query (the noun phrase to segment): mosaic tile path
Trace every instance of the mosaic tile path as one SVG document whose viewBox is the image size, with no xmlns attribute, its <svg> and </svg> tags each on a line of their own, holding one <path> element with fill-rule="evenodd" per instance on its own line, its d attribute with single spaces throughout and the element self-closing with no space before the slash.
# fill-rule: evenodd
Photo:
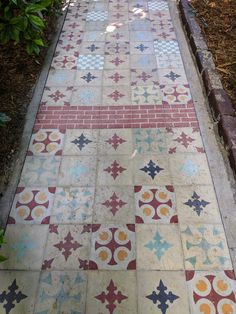
<svg viewBox="0 0 236 314">
<path fill-rule="evenodd" d="M 83 1 L 71 0 L 66 18 L 57 46 L 42 98 L 25 162 L 8 221 L 6 232 L 7 245 L 2 248 L 2 254 L 8 256 L 8 260 L 0 264 L 0 314 L 37 314 L 153 314 L 236 314 L 235 280 L 224 231 L 191 94 L 167 0 L 119 0 Z"/>
</svg>

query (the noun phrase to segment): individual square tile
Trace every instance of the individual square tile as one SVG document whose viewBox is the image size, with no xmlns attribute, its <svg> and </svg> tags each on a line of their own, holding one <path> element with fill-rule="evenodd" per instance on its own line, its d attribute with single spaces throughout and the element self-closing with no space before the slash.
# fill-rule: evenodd
<svg viewBox="0 0 236 314">
<path fill-rule="evenodd" d="M 178 68 L 166 69 L 160 68 L 162 69 L 158 69 L 158 71 L 159 81 L 161 85 L 174 84 L 187 84 L 187 77 L 186 77 L 184 68 Z"/>
<path fill-rule="evenodd" d="M 129 19 L 128 12 L 121 12 L 117 10 L 118 11 L 113 10 L 115 11 L 110 11 L 108 15 L 108 18 L 109 22 L 115 23 L 119 22 L 117 23 L 127 23 Z"/>
<path fill-rule="evenodd" d="M 25 163 L 21 175 L 19 186 L 25 187 L 34 186 L 40 187 L 41 186 L 45 187 L 46 186 L 56 186 L 60 162 L 61 160 L 60 156 L 46 157 L 41 156 L 37 157 L 31 156 L 26 156 Z"/>
<path fill-rule="evenodd" d="M 187 127 L 183 128 L 169 128 L 168 127 L 166 136 L 168 151 L 171 155 L 177 152 L 193 152 L 204 153 L 204 149 L 202 141 L 200 132 L 198 128 L 194 128 Z"/>
<path fill-rule="evenodd" d="M 174 54 L 180 54 L 179 46 L 177 41 L 173 40 L 156 40 L 158 41 L 154 41 L 154 48 L 155 52 L 157 55 Z"/>
<path fill-rule="evenodd" d="M 65 140 L 65 144 L 63 152 L 63 155 L 96 155 L 97 151 L 98 132 L 97 130 L 77 129 L 67 129 L 66 132 Z"/>
<path fill-rule="evenodd" d="M 178 219 L 176 208 L 176 203 L 174 190 L 173 186 L 134 186 L 135 200 L 135 215 L 136 223 L 162 224 L 177 223 Z"/>
<path fill-rule="evenodd" d="M 132 185 L 132 170 L 131 168 L 132 162 L 129 155 L 124 155 L 120 156 L 114 155 L 110 155 L 105 158 L 103 157 L 105 156 L 100 156 L 98 162 L 98 171 L 97 184 L 100 185 L 112 185 L 116 186 L 125 185 Z"/>
<path fill-rule="evenodd" d="M 102 75 L 103 71 L 101 70 L 78 70 L 76 74 L 75 84 L 73 85 L 78 86 L 84 86 L 88 87 L 93 86 L 101 86 L 102 82 Z"/>
<path fill-rule="evenodd" d="M 90 14 L 91 19 L 92 18 L 96 19 L 96 21 L 99 21 L 98 17 L 99 18 L 105 16 L 107 16 L 107 11 L 106 11 L 108 8 L 108 1 L 99 1 L 95 2 L 90 3 L 88 9 L 89 12 L 87 13 L 95 13 L 98 12 L 98 14 Z M 105 13 L 104 15 L 102 14 L 103 12 Z M 89 14 L 87 16 L 88 18 Z"/>
<path fill-rule="evenodd" d="M 174 313 L 189 314 L 189 309 L 188 298 L 185 279 L 184 272 L 178 271 L 138 271 L 138 305 L 140 313 L 147 313 L 151 314 L 160 313 Z"/>
<path fill-rule="evenodd" d="M 93 30 L 95 31 L 86 31 L 84 35 L 83 41 L 86 42 L 91 42 L 91 44 L 95 43 L 96 45 L 96 42 L 100 42 L 98 43 L 105 41 L 105 32 L 103 31 Z"/>
<path fill-rule="evenodd" d="M 195 184 L 199 185 L 212 184 L 212 181 L 207 161 L 205 154 L 187 153 L 189 154 L 178 154 L 170 155 L 170 166 L 173 183 L 177 185 L 186 185 Z"/>
<path fill-rule="evenodd" d="M 76 70 L 71 70 L 63 69 L 57 70 L 51 69 L 49 72 L 46 84 L 46 86 L 52 86 L 56 87 L 60 86 L 65 87 L 69 87 L 73 86 L 75 77 Z"/>
<path fill-rule="evenodd" d="M 151 29 L 151 22 L 149 18 L 143 18 L 145 19 L 141 19 L 131 20 L 129 24 L 129 29 L 135 31 L 150 31 Z"/>
<path fill-rule="evenodd" d="M 137 42 L 132 41 L 130 44 L 130 51 L 131 55 L 136 54 L 154 54 L 154 50 L 153 43 L 152 41 L 148 42 L 137 41 Z"/>
<path fill-rule="evenodd" d="M 163 102 L 164 105 L 172 105 L 187 104 L 185 105 L 192 103 L 192 97 L 190 91 L 189 85 L 161 85 L 160 87 L 162 92 Z"/>
<path fill-rule="evenodd" d="M 92 233 L 91 256 L 90 254 L 89 269 L 120 270 L 125 270 L 136 269 L 136 263 L 135 240 L 135 225 L 133 224 L 119 225 L 116 224 L 112 225 L 94 225 Z"/>
<path fill-rule="evenodd" d="M 52 61 L 51 68 L 54 69 L 65 69 L 72 70 L 76 69 L 77 57 L 73 55 L 59 55 L 54 57 Z"/>
<path fill-rule="evenodd" d="M 45 313 L 49 313 L 55 311 L 55 309 L 60 313 L 85 313 L 86 292 L 87 282 L 87 277 L 85 272 L 71 271 L 67 272 L 63 271 L 58 271 L 46 272 L 42 271 L 40 279 L 37 300 L 35 307 L 35 314 Z"/>
<path fill-rule="evenodd" d="M 60 35 L 59 40 L 64 40 L 72 42 L 70 43 L 75 43 L 79 41 L 77 40 L 82 40 L 83 38 L 84 32 L 79 30 L 74 30 L 76 29 L 71 30 L 69 27 L 68 29 L 64 29 L 62 30 Z"/>
<path fill-rule="evenodd" d="M 86 106 L 86 105 L 90 106 L 97 105 L 101 105 L 102 101 L 101 96 L 101 87 L 95 86 L 90 87 L 84 86 L 80 86 L 75 89 L 74 90 L 72 94 L 71 103 L 72 106 Z"/>
<path fill-rule="evenodd" d="M 105 54 L 108 55 L 117 55 L 115 54 L 129 55 L 130 53 L 129 41 L 125 41 L 119 42 L 114 41 L 108 42 L 108 40 L 105 44 Z"/>
<path fill-rule="evenodd" d="M 88 41 L 83 41 L 82 45 L 81 43 L 80 54 L 85 55 L 89 54 L 90 55 L 103 55 L 104 53 L 105 42 L 99 41 L 94 42 Z"/>
<path fill-rule="evenodd" d="M 90 31 L 100 31 L 105 32 L 107 27 L 107 21 L 86 21 L 85 28 L 85 32 Z"/>
<path fill-rule="evenodd" d="M 69 187 L 71 188 L 57 188 L 54 204 L 51 216 L 51 220 L 50 220 L 52 224 L 69 223 L 91 223 L 92 219 L 94 199 L 94 187 L 79 187 L 75 188 Z"/>
<path fill-rule="evenodd" d="M 51 212 L 52 207 L 54 198 L 55 188 L 40 188 L 42 189 L 34 188 L 25 188 L 17 187 L 16 193 L 8 220 L 8 224 L 48 224 L 50 220 Z"/>
<path fill-rule="evenodd" d="M 169 185 L 171 184 L 171 180 L 169 168 L 168 158 L 166 156 L 158 155 L 160 156 L 154 155 L 149 155 L 147 156 L 141 155 L 135 157 L 133 161 L 133 166 L 134 180 L 135 184 L 149 184 L 154 185 L 152 184 L 165 185 Z"/>
<path fill-rule="evenodd" d="M 108 105 L 106 106 L 115 105 L 122 105 L 127 104 L 129 105 L 131 101 L 130 89 L 129 86 L 105 86 L 103 89 L 103 105 Z"/>
<path fill-rule="evenodd" d="M 98 145 L 98 154 L 101 155 L 124 155 L 124 154 L 128 155 L 132 155 L 133 151 L 132 146 L 132 133 L 131 129 L 105 129 L 100 131 Z"/>
<path fill-rule="evenodd" d="M 182 242 L 183 246 L 185 263 L 185 270 L 200 270 L 223 269 L 232 269 L 232 266 L 228 249 L 224 231 L 222 224 L 203 224 L 185 225 L 180 225 Z"/>
<path fill-rule="evenodd" d="M 89 186 L 94 185 L 95 181 L 96 158 L 93 157 L 95 156 L 82 156 L 76 157 L 66 156 L 62 158 L 59 175 L 59 181 L 58 179 L 59 186 Z"/>
<path fill-rule="evenodd" d="M 152 225 L 142 224 L 140 225 L 136 225 L 137 258 L 137 269 L 154 270 L 184 270 L 183 260 L 183 256 L 181 243 L 179 229 L 177 225 Z"/>
<path fill-rule="evenodd" d="M 129 42 L 129 33 L 128 31 L 124 31 L 121 29 L 115 29 L 114 31 L 110 32 L 107 33 L 106 38 L 106 42 L 121 42 L 119 43 L 125 42 Z"/>
<path fill-rule="evenodd" d="M 7 313 L 16 314 L 21 313 L 28 314 L 33 313 L 38 281 L 39 279 L 39 272 L 13 271 L 0 271 L 0 275 L 1 279 L 0 284 L 0 313 Z"/>
<path fill-rule="evenodd" d="M 84 20 L 76 18 L 76 17 L 71 16 L 70 12 L 67 11 L 68 20 L 66 17 L 63 27 L 64 30 L 68 29 L 73 30 L 84 31 L 85 29 L 85 24 L 86 24 Z M 72 11 L 76 13 L 74 14 L 78 14 L 80 11 L 83 15 L 83 13 L 86 13 L 88 5 L 83 8 L 81 7 L 77 9 L 74 6 L 73 8 L 74 10 Z"/>
<path fill-rule="evenodd" d="M 147 85 L 149 86 L 136 86 L 132 87 L 132 104 L 141 105 L 147 104 L 150 105 L 162 105 L 162 102 L 161 91 L 159 87 L 160 86 L 151 85 Z"/>
<path fill-rule="evenodd" d="M 137 313 L 136 286 L 136 279 L 135 272 L 133 271 L 126 272 L 122 271 L 90 271 L 88 275 L 88 285 L 87 296 L 86 313 L 91 313 L 95 314 L 104 313 L 115 313 L 120 314 L 124 313 L 135 314 Z M 99 285 L 95 285 L 94 282 L 99 282 Z"/>
<path fill-rule="evenodd" d="M 154 23 L 155 22 L 161 21 L 167 19 L 171 19 L 170 12 L 169 10 L 156 10 L 156 12 L 152 12 L 152 10 L 150 10 L 149 14 L 150 16 L 154 16 L 156 18 L 152 18 L 154 19 Z"/>
<path fill-rule="evenodd" d="M 45 245 L 48 232 L 48 225 L 27 225 L 18 224 L 14 225 L 8 225 L 5 234 L 5 240 L 7 244 L 1 247 L 1 254 L 8 259 L 0 264 L 0 269 L 6 269 L 29 270 L 40 270 L 43 257 L 43 253 Z"/>
<path fill-rule="evenodd" d="M 40 129 L 34 131 L 31 137 L 30 144 L 28 150 L 27 155 L 42 156 L 57 155 L 61 155 L 62 153 L 62 149 L 64 141 L 64 135 L 65 131 L 64 130 L 54 129 L 48 130 L 50 129 Z"/>
<path fill-rule="evenodd" d="M 77 62 L 77 68 L 80 70 L 93 70 L 97 69 L 98 70 L 102 70 L 104 66 L 104 57 L 100 55 L 80 55 Z"/>
<path fill-rule="evenodd" d="M 134 147 L 138 154 L 150 154 L 150 153 L 154 154 L 167 153 L 166 133 L 165 129 L 161 128 L 158 129 L 133 129 L 133 135 Z"/>
<path fill-rule="evenodd" d="M 74 37 L 72 34 L 72 40 L 71 40 L 68 38 L 62 38 L 60 37 L 58 41 L 54 56 L 65 55 L 71 55 L 77 57 L 79 56 L 80 47 L 82 42 L 82 40 L 80 37 L 76 38 L 77 37 L 73 38 Z"/>
<path fill-rule="evenodd" d="M 153 39 L 159 41 L 165 40 L 168 41 L 175 40 L 176 42 L 176 35 L 174 29 L 174 28 L 166 26 L 161 29 L 159 25 L 153 23 L 152 26 Z M 164 56 L 164 53 L 163 55 L 160 56 Z"/>
<path fill-rule="evenodd" d="M 137 8 L 133 8 L 135 9 L 129 11 L 129 21 L 136 20 L 141 20 L 145 19 L 148 15 L 148 11 L 144 9 Z"/>
<path fill-rule="evenodd" d="M 115 3 L 113 3 L 109 1 L 109 10 L 110 12 L 114 11 L 127 12 L 129 8 L 128 5 L 128 3 L 126 2 L 121 3 L 119 0 L 118 3 L 113 2 Z"/>
<path fill-rule="evenodd" d="M 143 54 L 141 55 L 132 55 L 131 58 L 130 64 L 132 69 L 142 69 L 144 70 L 156 68 L 156 60 L 154 55 L 148 54 Z"/>
<path fill-rule="evenodd" d="M 140 42 L 138 41 L 144 42 L 145 45 L 145 42 L 152 42 L 153 39 L 152 34 L 150 31 L 130 31 L 130 41 L 133 42 Z"/>
<path fill-rule="evenodd" d="M 83 270 L 88 268 L 88 261 L 90 248 L 91 234 L 90 230 L 89 225 L 80 225 L 50 225 L 49 230 L 49 234 L 45 250 L 44 257 L 44 261 L 42 265 L 42 270 L 77 270 L 81 269 Z"/>
<path fill-rule="evenodd" d="M 146 71 L 142 69 L 138 70 L 134 69 L 131 69 L 131 86 L 158 86 L 158 80 L 157 69 L 153 69 L 149 70 L 149 69 Z"/>
<path fill-rule="evenodd" d="M 94 208 L 94 212 L 93 223 L 102 223 L 106 220 L 106 223 L 115 223 L 119 224 L 126 223 L 134 223 L 133 187 L 126 187 L 106 186 L 97 187 Z"/>
<path fill-rule="evenodd" d="M 130 86 L 130 74 L 129 70 L 109 69 L 111 70 L 104 70 L 103 73 L 103 85 L 106 86 L 118 85 L 123 86 Z"/>
<path fill-rule="evenodd" d="M 157 2 L 155 1 L 149 1 L 148 4 L 148 9 L 151 11 L 160 11 L 169 10 L 168 2 L 166 1 L 161 1 L 161 0 Z"/>
<path fill-rule="evenodd" d="M 130 11 L 134 12 L 139 10 L 146 11 L 147 9 L 147 2 L 143 1 L 135 1 L 131 0 L 133 1 L 129 1 L 129 11 Z"/>
<path fill-rule="evenodd" d="M 236 311 L 235 298 L 235 293 L 234 293 L 236 285 L 235 282 L 235 276 L 233 271 L 228 270 L 226 271 L 186 271 L 186 276 L 188 288 L 189 295 L 189 299 L 192 313 L 199 313 L 203 311 L 209 311 L 213 313 L 223 313 L 223 311 L 234 313 Z"/>
<path fill-rule="evenodd" d="M 130 62 L 129 55 L 122 55 L 118 56 L 106 55 L 105 58 L 105 64 L 104 69 L 115 69 L 119 70 L 123 69 L 128 70 L 130 65 Z"/>
<path fill-rule="evenodd" d="M 168 54 L 164 55 L 157 55 L 157 67 L 160 68 L 183 68 L 183 64 L 182 59 L 180 54 Z"/>
<path fill-rule="evenodd" d="M 108 11 L 89 11 L 87 14 L 86 21 L 104 21 L 108 19 Z"/>
<path fill-rule="evenodd" d="M 213 223 L 221 223 L 221 219 L 216 198 L 213 186 L 209 185 L 200 186 L 194 185 L 192 186 L 177 186 L 175 187 L 177 203 L 177 207 L 180 223 L 185 223 L 185 224 L 210 222 Z"/>
<path fill-rule="evenodd" d="M 50 106 L 68 106 L 70 105 L 70 101 L 73 89 L 73 87 L 72 86 L 64 87 L 58 87 L 46 86 L 44 89 L 43 95 L 42 98 L 41 105 Z"/>
</svg>

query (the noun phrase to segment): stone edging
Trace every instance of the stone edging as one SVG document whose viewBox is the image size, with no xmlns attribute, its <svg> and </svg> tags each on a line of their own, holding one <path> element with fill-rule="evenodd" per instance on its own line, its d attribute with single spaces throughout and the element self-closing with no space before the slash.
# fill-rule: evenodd
<svg viewBox="0 0 236 314">
<path fill-rule="evenodd" d="M 193 54 L 194 54 L 199 72 L 201 76 L 208 100 L 214 119 L 217 121 L 218 131 L 223 140 L 228 153 L 230 164 L 236 174 L 236 120 L 235 111 L 231 102 L 227 94 L 223 88 L 219 75 L 214 63 L 212 54 L 209 50 L 205 40 L 202 34 L 201 29 L 197 21 L 194 13 L 190 5 L 188 0 L 179 0 L 179 6 L 181 19 L 191 46 Z"/>
</svg>

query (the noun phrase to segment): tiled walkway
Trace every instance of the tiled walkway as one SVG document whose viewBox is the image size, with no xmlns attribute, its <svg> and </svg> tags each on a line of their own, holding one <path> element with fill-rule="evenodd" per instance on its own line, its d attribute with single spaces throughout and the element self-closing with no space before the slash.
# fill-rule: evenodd
<svg viewBox="0 0 236 314">
<path fill-rule="evenodd" d="M 71 3 L 57 47 L 43 95 L 25 163 L 8 222 L 6 233 L 7 244 L 0 251 L 10 258 L 0 266 L 0 313 L 71 314 L 153 314 L 235 314 L 234 275 L 212 181 L 184 68 L 167 1 L 163 0 L 110 0 L 96 1 Z"/>
</svg>

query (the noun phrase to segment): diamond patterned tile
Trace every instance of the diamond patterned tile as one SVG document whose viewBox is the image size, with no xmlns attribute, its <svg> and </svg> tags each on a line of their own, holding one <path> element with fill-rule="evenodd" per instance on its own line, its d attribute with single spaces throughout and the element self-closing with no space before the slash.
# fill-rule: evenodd
<svg viewBox="0 0 236 314">
<path fill-rule="evenodd" d="M 87 13 L 86 21 L 106 21 L 108 18 L 108 11 L 91 11 Z"/>
<path fill-rule="evenodd" d="M 136 263 L 135 240 L 135 225 L 133 224 L 120 225 L 114 224 L 116 225 L 93 225 L 92 237 L 91 252 L 89 267 L 90 269 L 109 270 L 117 270 L 136 269 Z"/>
<path fill-rule="evenodd" d="M 151 11 L 160 11 L 169 10 L 168 3 L 167 1 L 159 1 L 157 2 L 153 1 L 149 1 L 148 4 L 148 9 Z"/>
<path fill-rule="evenodd" d="M 161 40 L 157 41 L 154 41 L 154 48 L 155 52 L 157 55 L 174 54 L 180 54 L 179 46 L 177 41 L 171 40 Z"/>
<path fill-rule="evenodd" d="M 98 70 L 102 70 L 104 65 L 104 57 L 100 55 L 80 55 L 77 62 L 77 68 L 80 70 L 93 70 L 97 69 Z"/>
</svg>

